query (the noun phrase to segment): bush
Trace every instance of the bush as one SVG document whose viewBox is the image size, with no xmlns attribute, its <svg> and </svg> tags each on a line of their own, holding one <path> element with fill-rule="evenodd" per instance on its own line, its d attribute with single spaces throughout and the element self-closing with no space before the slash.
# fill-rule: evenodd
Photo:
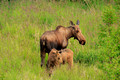
<svg viewBox="0 0 120 80">
<path fill-rule="evenodd" d="M 119 61 L 120 53 L 120 41 L 119 43 L 120 39 L 120 28 L 118 27 L 113 26 L 114 22 L 117 20 L 116 15 L 116 13 L 112 6 L 108 6 L 108 8 L 107 6 L 103 12 L 103 16 L 102 17 L 104 24 L 102 25 L 100 25 L 100 29 L 99 40 L 99 45 L 100 53 L 99 60 L 101 63 L 101 65 L 100 65 L 103 70 L 107 73 L 110 79 L 120 79 L 119 74 L 120 76 L 119 70 L 120 72 L 120 59 Z"/>
<path fill-rule="evenodd" d="M 95 50 L 91 50 L 87 52 L 79 52 L 74 58 L 75 63 L 76 62 L 83 63 L 87 63 L 88 65 L 95 64 L 95 63 L 97 59 L 97 52 L 96 54 Z"/>
<path fill-rule="evenodd" d="M 106 25 L 107 26 L 111 26 L 116 20 L 116 15 L 115 8 L 114 10 L 112 6 L 107 6 L 106 8 L 105 6 L 105 10 L 104 8 L 102 19 L 103 17 L 103 21 Z"/>
</svg>

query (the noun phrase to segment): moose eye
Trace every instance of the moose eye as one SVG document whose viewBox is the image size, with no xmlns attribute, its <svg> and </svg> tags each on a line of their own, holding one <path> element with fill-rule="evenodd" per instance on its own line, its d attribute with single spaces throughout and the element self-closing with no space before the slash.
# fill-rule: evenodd
<svg viewBox="0 0 120 80">
<path fill-rule="evenodd" d="M 78 33 L 80 31 L 77 30 L 76 32 Z"/>
<path fill-rule="evenodd" d="M 55 54 L 54 51 L 53 54 Z"/>
<path fill-rule="evenodd" d="M 60 60 L 60 58 L 57 59 Z"/>
</svg>

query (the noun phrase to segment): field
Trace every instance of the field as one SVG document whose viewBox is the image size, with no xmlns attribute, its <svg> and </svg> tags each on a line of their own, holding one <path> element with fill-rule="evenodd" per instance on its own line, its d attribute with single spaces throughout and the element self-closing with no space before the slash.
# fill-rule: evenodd
<svg viewBox="0 0 120 80">
<path fill-rule="evenodd" d="M 99 1 L 100 0 L 85 0 L 77 1 L 65 0 L 61 1 L 57 0 L 57 1 L 37 0 L 7 0 L 0 0 L 0 80 L 119 80 L 120 78 L 120 22 L 120 4 L 119 0 L 107 0 L 107 3 L 103 0 Z M 79 18 L 80 24 L 79 26 L 82 32 L 86 39 L 86 43 L 84 46 L 80 45 L 78 41 L 73 38 L 69 39 L 69 43 L 67 48 L 71 49 L 74 53 L 74 65 L 72 69 L 70 70 L 68 69 L 68 65 L 63 65 L 59 68 L 55 69 L 52 76 L 50 77 L 49 77 L 45 67 L 41 68 L 40 65 L 41 60 L 40 55 L 40 40 L 39 40 L 41 35 L 46 31 L 50 30 L 54 30 L 58 25 L 62 25 L 66 27 L 70 26 L 69 21 L 72 20 L 75 24 Z M 48 54 L 46 54 L 46 58 L 45 60 L 47 63 Z"/>
</svg>

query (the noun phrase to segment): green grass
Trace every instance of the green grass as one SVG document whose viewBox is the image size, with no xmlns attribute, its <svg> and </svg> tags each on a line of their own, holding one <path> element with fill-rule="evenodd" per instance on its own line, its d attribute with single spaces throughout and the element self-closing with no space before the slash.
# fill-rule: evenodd
<svg viewBox="0 0 120 80">
<path fill-rule="evenodd" d="M 74 64 L 74 67 L 71 69 L 68 68 L 68 65 L 60 66 L 62 67 L 54 71 L 52 77 L 51 76 L 52 80 L 104 80 L 108 79 L 105 75 L 107 74 L 103 73 L 103 71 L 98 69 L 95 65 L 93 66 L 94 65 L 88 66 L 84 64 Z"/>
<path fill-rule="evenodd" d="M 5 80 L 58 80 L 108 80 L 109 78 L 106 72 L 99 68 L 100 62 L 99 56 L 101 55 L 103 49 L 98 47 L 99 40 L 98 37 L 100 31 L 99 28 L 100 24 L 103 24 L 102 17 L 101 19 L 102 14 L 102 10 L 104 10 L 104 4 L 99 5 L 94 7 L 95 6 L 91 6 L 90 8 L 86 7 L 83 3 L 73 2 L 47 2 L 43 0 L 29 1 L 23 1 L 25 0 L 20 1 L 16 0 L 15 3 L 13 0 L 10 4 L 7 2 L 0 4 L 0 79 Z M 40 54 L 39 37 L 46 31 L 55 29 L 57 25 L 62 25 L 66 27 L 70 25 L 69 22 L 71 19 L 75 24 L 78 18 L 80 21 L 80 28 L 87 41 L 85 46 L 83 46 L 79 45 L 78 41 L 73 39 L 73 38 L 69 40 L 68 48 L 70 48 L 74 53 L 74 66 L 70 71 L 67 66 L 68 65 L 64 65 L 54 70 L 53 75 L 49 77 L 45 67 L 43 68 L 40 67 L 40 61 L 41 63 Z M 45 61 L 47 61 L 48 55 L 46 55 L 46 57 Z M 117 23 L 112 26 L 118 26 L 118 24 Z"/>
</svg>

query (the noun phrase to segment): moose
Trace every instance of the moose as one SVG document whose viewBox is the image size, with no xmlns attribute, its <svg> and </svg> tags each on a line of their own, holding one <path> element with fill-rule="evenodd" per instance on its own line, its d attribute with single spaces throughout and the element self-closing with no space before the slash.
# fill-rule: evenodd
<svg viewBox="0 0 120 80">
<path fill-rule="evenodd" d="M 69 64 L 69 68 L 71 68 L 73 65 L 73 51 L 69 49 L 65 49 L 57 50 L 54 48 L 50 51 L 48 58 L 48 59 L 46 66 L 48 71 L 49 69 L 49 76 L 51 76 L 52 72 L 55 67 L 60 67 L 61 63 L 62 64 L 68 63 Z"/>
<path fill-rule="evenodd" d="M 70 22 L 71 25 L 69 27 L 65 27 L 60 25 L 61 26 L 57 26 L 55 30 L 49 31 L 44 32 L 40 38 L 40 51 L 41 63 L 41 67 L 42 67 L 44 63 L 45 65 L 45 59 L 46 53 L 50 54 L 48 53 L 54 48 L 57 50 L 65 49 L 68 45 L 68 40 L 73 37 L 75 38 L 73 39 L 77 39 L 81 45 L 85 45 L 86 41 L 85 38 L 81 32 L 80 28 L 79 27 L 79 23 L 80 23 L 78 19 L 76 25 L 71 21 Z"/>
</svg>

